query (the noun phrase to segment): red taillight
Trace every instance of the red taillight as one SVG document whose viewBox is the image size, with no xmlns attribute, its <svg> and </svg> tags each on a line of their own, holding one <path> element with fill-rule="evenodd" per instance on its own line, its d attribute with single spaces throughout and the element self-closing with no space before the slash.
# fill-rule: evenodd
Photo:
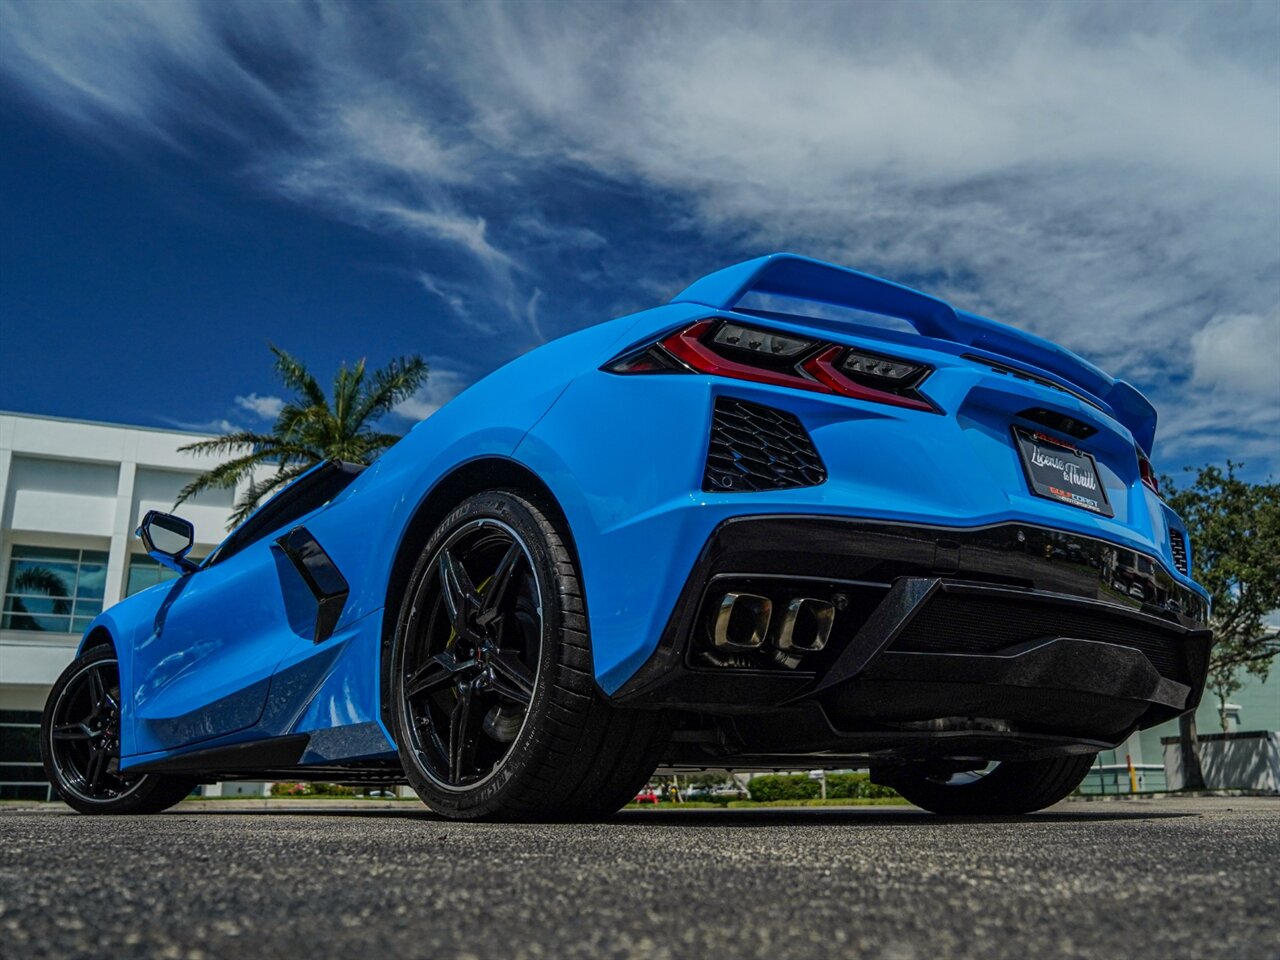
<svg viewBox="0 0 1280 960">
<path fill-rule="evenodd" d="M 1160 496 L 1159 482 L 1151 463 L 1147 457 L 1140 451 L 1137 452 L 1141 481 L 1156 494 Z"/>
<path fill-rule="evenodd" d="M 798 374 L 754 364 L 729 358 L 714 350 L 702 340 L 715 325 L 715 321 L 707 320 L 669 336 L 660 342 L 660 346 L 697 372 L 822 392 L 833 392 L 821 385 Z"/>
<path fill-rule="evenodd" d="M 847 351 L 839 347 L 833 346 L 804 362 L 803 368 L 820 382 L 831 388 L 834 392 L 859 399 L 905 407 L 930 412 L 935 410 L 932 404 L 912 389 L 910 393 L 895 393 L 853 381 L 836 364 Z M 843 362 L 848 367 L 847 357 Z M 923 375 L 915 381 L 923 380 Z"/>
<path fill-rule="evenodd" d="M 926 365 L 781 332 L 746 326 L 728 320 L 708 319 L 609 362 L 603 369 L 616 373 L 696 372 L 887 404 L 934 413 L 937 408 L 916 389 L 932 370 Z"/>
</svg>

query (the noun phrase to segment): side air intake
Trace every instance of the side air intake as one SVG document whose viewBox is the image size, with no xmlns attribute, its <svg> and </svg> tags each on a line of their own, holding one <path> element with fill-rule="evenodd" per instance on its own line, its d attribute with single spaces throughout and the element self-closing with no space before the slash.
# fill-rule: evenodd
<svg viewBox="0 0 1280 960">
<path fill-rule="evenodd" d="M 702 487 L 707 492 L 747 492 L 813 486 L 823 483 L 827 477 L 826 469 L 807 431 L 794 415 L 766 406 L 720 396 L 715 403 L 709 448 Z"/>
</svg>

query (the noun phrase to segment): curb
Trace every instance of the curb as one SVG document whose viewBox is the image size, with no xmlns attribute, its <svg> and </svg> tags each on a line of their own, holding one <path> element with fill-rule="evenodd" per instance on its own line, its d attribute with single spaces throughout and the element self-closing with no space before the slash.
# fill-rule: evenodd
<svg viewBox="0 0 1280 960">
<path fill-rule="evenodd" d="M 1123 801 L 1228 798 L 1251 797 L 1280 799 L 1280 794 L 1250 789 L 1222 789 L 1218 790 L 1126 793 L 1116 794 L 1090 794 L 1072 795 L 1065 799 L 1069 802 L 1110 802 Z"/>
</svg>

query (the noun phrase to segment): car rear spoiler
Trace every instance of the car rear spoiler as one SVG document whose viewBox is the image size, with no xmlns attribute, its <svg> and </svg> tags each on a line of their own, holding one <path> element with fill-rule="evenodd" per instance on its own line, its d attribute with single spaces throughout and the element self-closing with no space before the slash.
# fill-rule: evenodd
<svg viewBox="0 0 1280 960">
<path fill-rule="evenodd" d="M 749 292 L 837 306 L 899 319 L 911 325 L 920 335 L 968 347 L 1045 372 L 1105 404 L 1149 455 L 1156 428 L 1156 411 L 1141 393 L 1126 382 L 1112 378 L 1082 357 L 1041 337 L 975 314 L 955 310 L 949 303 L 910 288 L 860 272 L 794 254 L 778 253 L 733 265 L 699 279 L 675 297 L 672 302 L 696 303 L 720 310 L 732 310 Z"/>
</svg>

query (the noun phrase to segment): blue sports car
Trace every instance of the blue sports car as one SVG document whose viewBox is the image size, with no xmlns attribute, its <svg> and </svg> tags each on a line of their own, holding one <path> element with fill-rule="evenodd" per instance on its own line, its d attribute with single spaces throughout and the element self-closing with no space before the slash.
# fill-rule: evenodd
<svg viewBox="0 0 1280 960">
<path fill-rule="evenodd" d="M 1186 527 L 1161 499 L 1149 460 L 1157 414 L 1139 392 L 1057 345 L 880 278 L 782 253 L 738 264 L 700 279 L 667 304 L 583 330 L 535 350 L 485 378 L 414 429 L 371 466 L 322 462 L 266 503 L 199 565 L 187 560 L 193 529 L 180 517 L 151 512 L 138 530 L 150 555 L 184 574 L 114 605 L 90 625 L 76 658 L 51 690 L 40 738 L 48 777 L 68 804 L 85 813 L 156 812 L 203 782 L 240 779 L 408 783 L 442 816 L 481 819 L 580 819 L 607 816 L 631 799 L 655 770 L 864 768 L 916 804 L 939 813 L 1021 813 L 1051 805 L 1077 787 L 1097 752 L 1196 706 L 1204 687 L 1209 644 L 1206 592 L 1190 578 Z"/>
</svg>

